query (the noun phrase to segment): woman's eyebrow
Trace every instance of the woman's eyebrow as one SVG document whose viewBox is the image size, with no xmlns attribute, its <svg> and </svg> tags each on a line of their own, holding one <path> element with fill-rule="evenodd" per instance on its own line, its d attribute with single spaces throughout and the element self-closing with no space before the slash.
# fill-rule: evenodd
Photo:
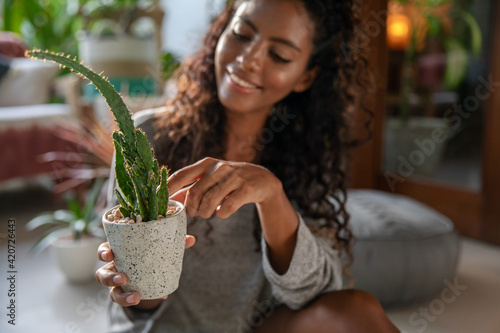
<svg viewBox="0 0 500 333">
<path fill-rule="evenodd" d="M 299 52 L 301 52 L 301 49 L 295 44 L 292 41 L 278 37 L 270 37 L 270 40 L 287 45 L 293 48 Z M 255 33 L 258 33 L 258 30 L 256 26 L 247 18 L 243 16 L 238 16 L 238 18 L 248 25 Z"/>
</svg>

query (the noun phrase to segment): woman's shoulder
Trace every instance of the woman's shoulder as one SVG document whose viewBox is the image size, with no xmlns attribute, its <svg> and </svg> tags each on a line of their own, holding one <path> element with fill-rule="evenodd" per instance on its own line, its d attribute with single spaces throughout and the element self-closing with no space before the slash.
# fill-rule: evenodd
<svg viewBox="0 0 500 333">
<path fill-rule="evenodd" d="M 132 119 L 133 117 L 134 125 L 135 127 L 141 129 L 148 137 L 153 135 L 157 131 L 157 126 L 155 126 L 155 121 L 161 117 L 165 116 L 169 113 L 169 109 L 166 106 L 162 107 L 154 108 L 150 109 L 142 110 L 133 114 Z"/>
<path fill-rule="evenodd" d="M 168 111 L 167 107 L 157 107 L 159 108 L 155 108 L 143 110 L 137 112 L 132 115 L 132 118 L 136 127 L 140 127 L 145 124 L 153 122 L 155 118 L 163 113 Z"/>
</svg>

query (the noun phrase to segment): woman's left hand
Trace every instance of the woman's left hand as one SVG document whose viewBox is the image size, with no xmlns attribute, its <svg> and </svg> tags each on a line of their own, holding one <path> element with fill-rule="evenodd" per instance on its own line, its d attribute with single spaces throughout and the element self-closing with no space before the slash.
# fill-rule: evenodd
<svg viewBox="0 0 500 333">
<path fill-rule="evenodd" d="M 171 199 L 185 203 L 187 215 L 193 217 L 198 215 L 203 218 L 210 218 L 215 211 L 218 218 L 227 218 L 235 212 L 243 205 L 249 203 L 255 203 L 259 205 L 264 205 L 270 202 L 274 198 L 280 198 L 280 194 L 283 192 L 282 185 L 278 178 L 265 168 L 257 165 L 243 162 L 232 162 L 209 158 L 205 158 L 192 165 L 180 169 L 168 178 L 169 193 L 173 193 Z"/>
</svg>

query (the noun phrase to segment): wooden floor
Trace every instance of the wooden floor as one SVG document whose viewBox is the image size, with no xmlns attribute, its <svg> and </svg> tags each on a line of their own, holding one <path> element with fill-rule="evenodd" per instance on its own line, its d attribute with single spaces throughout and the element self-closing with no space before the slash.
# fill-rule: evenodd
<svg viewBox="0 0 500 333">
<path fill-rule="evenodd" d="M 1 252 L 0 269 L 3 273 L 0 284 L 0 303 L 3 309 L 0 319 L 0 332 L 11 333 L 35 332 L 40 333 L 87 332 L 106 333 L 106 306 L 108 291 L 94 282 L 81 285 L 72 285 L 66 282 L 47 251 L 34 258 L 28 251 L 38 235 L 27 233 L 22 226 L 36 213 L 61 207 L 63 203 L 54 201 L 49 192 L 39 188 L 27 191 L 0 191 L 0 240 Z M 388 315 L 402 332 L 411 333 L 500 333 L 500 248 L 464 238 L 457 281 L 443 281 L 443 292 L 434 299 L 402 309 L 389 310 Z M 10 218 L 16 218 L 16 266 L 18 272 L 16 278 L 16 326 L 8 325 L 4 305 L 8 304 L 6 276 L 7 268 L 6 241 L 7 223 Z M 454 285 L 455 290 L 446 290 L 450 285 Z"/>
</svg>

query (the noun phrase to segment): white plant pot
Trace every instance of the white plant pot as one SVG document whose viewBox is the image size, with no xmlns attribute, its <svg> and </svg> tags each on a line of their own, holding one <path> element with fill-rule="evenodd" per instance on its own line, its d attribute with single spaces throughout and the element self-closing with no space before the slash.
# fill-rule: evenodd
<svg viewBox="0 0 500 333">
<path fill-rule="evenodd" d="M 68 281 L 72 283 L 86 283 L 95 280 L 95 273 L 97 262 L 97 250 L 103 239 L 91 236 L 75 240 L 70 237 L 65 237 L 55 240 L 51 245 L 51 249 L 52 255 L 55 259 L 60 269 L 63 273 Z"/>
<path fill-rule="evenodd" d="M 181 203 L 171 200 L 168 205 L 174 205 L 182 209 L 177 213 L 159 220 L 132 224 L 121 224 L 108 221 L 106 217 L 112 209 L 105 213 L 103 217 L 103 224 L 106 235 L 115 258 L 114 262 L 118 271 L 125 274 L 128 278 L 128 283 L 121 288 L 126 292 L 138 292 L 142 300 L 151 299 L 158 299 L 170 294 L 178 288 L 179 280 L 182 269 L 182 264 L 185 247 L 186 228 L 187 220 L 185 209 Z"/>
<path fill-rule="evenodd" d="M 89 35 L 85 35 L 79 41 L 79 60 L 83 61 L 97 72 L 104 71 L 106 76 L 112 77 L 116 76 L 123 77 L 139 77 L 151 75 L 157 63 L 158 51 L 155 38 L 142 38 L 126 35 L 119 35 L 111 37 L 101 37 Z"/>
<path fill-rule="evenodd" d="M 389 118 L 386 123 L 385 134 L 384 169 L 394 172 L 398 172 L 401 176 L 406 177 L 412 174 L 431 177 L 435 174 L 441 162 L 444 151 L 446 146 L 448 125 L 443 119 L 424 117 L 411 117 L 404 126 L 399 118 Z"/>
</svg>

